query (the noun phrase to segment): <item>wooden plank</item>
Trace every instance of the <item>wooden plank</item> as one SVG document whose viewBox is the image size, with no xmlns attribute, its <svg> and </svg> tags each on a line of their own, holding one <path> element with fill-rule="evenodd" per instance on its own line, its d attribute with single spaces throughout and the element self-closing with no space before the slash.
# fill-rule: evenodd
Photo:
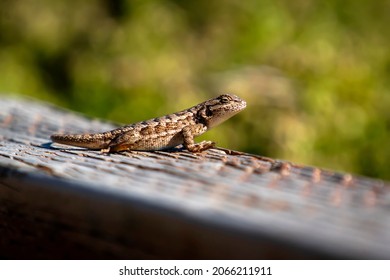
<svg viewBox="0 0 390 280">
<path fill-rule="evenodd" d="M 390 203 L 389 184 L 382 181 L 303 166 L 224 149 L 214 149 L 195 155 L 180 149 L 168 152 L 128 152 L 104 155 L 99 152 L 50 144 L 49 136 L 55 132 L 96 132 L 114 128 L 113 124 L 87 118 L 46 104 L 24 99 L 1 98 L 0 106 L 0 257 L 5 258 L 187 258 L 257 259 L 312 258 L 363 258 L 390 259 Z"/>
</svg>

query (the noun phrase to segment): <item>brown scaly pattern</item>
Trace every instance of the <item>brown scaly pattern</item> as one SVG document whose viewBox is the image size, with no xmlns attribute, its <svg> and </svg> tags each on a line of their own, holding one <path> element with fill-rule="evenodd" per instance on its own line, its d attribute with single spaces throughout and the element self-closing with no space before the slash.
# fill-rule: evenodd
<svg viewBox="0 0 390 280">
<path fill-rule="evenodd" d="M 215 98 L 208 100 L 190 108 L 176 113 L 124 126 L 107 132 L 92 134 L 55 134 L 51 136 L 53 142 L 92 149 L 100 149 L 104 152 L 114 152 L 128 150 L 142 150 L 146 151 L 167 149 L 175 147 L 181 144 L 191 152 L 200 152 L 210 148 L 214 147 L 215 143 L 211 141 L 203 141 L 199 143 L 194 143 L 194 137 L 198 136 L 215 126 L 221 123 L 241 111 L 246 107 L 246 102 L 235 95 L 229 94 L 223 94 Z"/>
</svg>

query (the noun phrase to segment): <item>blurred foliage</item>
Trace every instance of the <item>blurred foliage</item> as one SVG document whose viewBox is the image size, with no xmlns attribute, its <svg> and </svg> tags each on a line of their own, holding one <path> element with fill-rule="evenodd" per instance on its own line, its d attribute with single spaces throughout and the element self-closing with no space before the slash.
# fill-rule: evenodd
<svg viewBox="0 0 390 280">
<path fill-rule="evenodd" d="M 389 179 L 390 149 L 389 141 L 390 115 L 390 53 L 389 49 L 390 1 L 365 1 L 347 0 L 311 1 L 307 0 L 287 1 L 234 0 L 218 1 L 210 0 L 188 1 L 168 0 L 162 1 L 86 0 L 82 1 L 18 0 L 2 0 L 0 6 L 0 91 L 34 96 L 97 117 L 128 123 L 161 115 L 185 108 L 223 92 L 233 92 L 248 101 L 248 108 L 225 124 L 201 137 L 216 140 L 220 146 L 293 161 Z"/>
</svg>

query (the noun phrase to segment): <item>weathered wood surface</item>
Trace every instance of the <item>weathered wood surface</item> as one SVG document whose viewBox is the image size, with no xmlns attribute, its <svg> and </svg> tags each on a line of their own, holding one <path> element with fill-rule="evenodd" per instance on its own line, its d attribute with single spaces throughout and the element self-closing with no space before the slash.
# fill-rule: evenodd
<svg viewBox="0 0 390 280">
<path fill-rule="evenodd" d="M 119 154 L 104 155 L 99 152 L 50 144 L 49 136 L 55 132 L 87 132 L 111 129 L 112 124 L 89 119 L 45 104 L 23 99 L 4 98 L 0 99 L 0 258 L 7 258 L 250 258 L 390 258 L 390 189 L 388 184 L 381 181 L 311 168 L 232 151 L 216 149 L 197 155 L 181 150 L 166 152 L 126 152 Z"/>
</svg>

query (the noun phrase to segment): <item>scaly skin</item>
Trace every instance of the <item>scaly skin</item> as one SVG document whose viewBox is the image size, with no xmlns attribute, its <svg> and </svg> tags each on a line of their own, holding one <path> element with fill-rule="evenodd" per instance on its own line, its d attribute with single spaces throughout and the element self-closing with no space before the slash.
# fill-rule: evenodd
<svg viewBox="0 0 390 280">
<path fill-rule="evenodd" d="M 210 141 L 203 141 L 199 143 L 194 143 L 194 137 L 198 136 L 215 126 L 223 122 L 244 109 L 246 106 L 246 102 L 235 95 L 227 94 L 223 94 L 215 98 L 208 100 L 190 108 L 179 112 L 148 120 L 124 126 L 107 132 L 91 134 L 55 134 L 51 136 L 52 141 L 63 144 L 91 149 L 99 149 L 103 152 L 114 152 L 128 150 L 139 150 L 148 151 L 168 149 L 183 144 L 185 148 L 194 153 L 203 151 L 208 149 L 214 147 L 215 143 Z"/>
</svg>

